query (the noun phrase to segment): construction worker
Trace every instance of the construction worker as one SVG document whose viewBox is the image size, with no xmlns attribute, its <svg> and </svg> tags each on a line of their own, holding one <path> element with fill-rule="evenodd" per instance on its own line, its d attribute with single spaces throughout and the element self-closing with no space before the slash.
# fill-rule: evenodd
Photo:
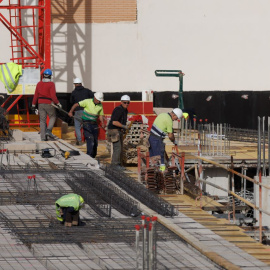
<svg viewBox="0 0 270 270">
<path fill-rule="evenodd" d="M 110 121 L 108 125 L 107 137 L 108 141 L 113 143 L 113 150 L 111 164 L 114 165 L 122 167 L 122 161 L 123 139 L 123 131 L 127 130 L 128 126 L 126 125 L 127 119 L 128 110 L 127 109 L 130 103 L 130 97 L 127 95 L 123 95 L 121 98 L 121 105 L 120 105 L 113 109 L 112 115 Z"/>
<path fill-rule="evenodd" d="M 79 211 L 82 207 L 84 203 L 84 199 L 79 195 L 75 194 L 68 194 L 61 197 L 55 202 L 57 219 L 63 224 L 68 227 L 81 225 L 80 219 L 79 216 Z"/>
<path fill-rule="evenodd" d="M 86 99 L 90 99 L 94 97 L 94 95 L 92 91 L 86 88 L 82 85 L 82 80 L 79 78 L 75 78 L 73 82 L 75 87 L 71 94 L 70 101 L 72 105 Z M 75 109 L 74 116 L 74 122 L 76 137 L 76 145 L 83 145 L 81 131 L 81 127 L 82 121 L 78 120 L 82 118 L 83 112 L 83 108 L 79 106 Z"/>
<path fill-rule="evenodd" d="M 149 153 L 150 157 L 155 156 L 160 156 L 161 158 L 160 170 L 163 171 L 165 170 L 165 164 L 164 160 L 165 150 L 165 145 L 163 141 L 166 135 L 168 135 L 169 139 L 176 145 L 178 144 L 177 143 L 174 136 L 173 129 L 173 121 L 175 121 L 182 118 L 182 110 L 178 108 L 174 108 L 170 113 L 162 113 L 158 115 L 153 124 L 150 132 L 149 141 L 150 146 L 149 149 Z"/>
<path fill-rule="evenodd" d="M 71 118 L 73 115 L 73 113 L 75 109 L 79 106 L 84 108 L 82 117 L 84 134 L 86 140 L 87 146 L 87 154 L 93 158 L 95 158 L 96 154 L 97 154 L 98 138 L 98 125 L 97 123 L 98 117 L 101 122 L 102 128 L 106 129 L 105 128 L 103 106 L 101 102 L 104 100 L 104 96 L 102 92 L 97 92 L 94 94 L 94 98 L 90 99 L 86 99 L 74 104 L 68 114 Z"/>
<path fill-rule="evenodd" d="M 46 69 L 43 74 L 42 81 L 39 82 L 36 87 L 35 92 L 32 103 L 32 108 L 31 106 L 32 111 L 36 111 L 36 105 L 38 102 L 38 110 L 40 122 L 40 130 L 41 140 L 44 141 L 54 137 L 52 131 L 54 124 L 56 120 L 56 111 L 54 107 L 49 104 L 53 103 L 56 104 L 61 110 L 62 106 L 58 100 L 56 94 L 55 84 L 51 80 L 52 73 L 51 69 Z M 46 123 L 48 115 L 50 120 L 49 119 L 48 128 Z"/>
</svg>

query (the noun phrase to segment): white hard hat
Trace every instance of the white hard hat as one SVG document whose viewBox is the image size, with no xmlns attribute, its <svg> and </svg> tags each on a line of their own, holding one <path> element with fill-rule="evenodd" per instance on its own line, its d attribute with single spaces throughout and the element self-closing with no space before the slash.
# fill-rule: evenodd
<svg viewBox="0 0 270 270">
<path fill-rule="evenodd" d="M 124 95 L 121 97 L 121 101 L 130 101 L 130 97 L 128 95 Z"/>
<path fill-rule="evenodd" d="M 183 114 L 181 109 L 177 108 L 175 108 L 174 110 L 173 108 L 173 113 L 179 118 L 177 119 L 181 119 L 182 115 Z"/>
<path fill-rule="evenodd" d="M 83 81 L 79 78 L 75 78 L 73 82 L 75 84 L 81 84 L 82 82 Z"/>
<path fill-rule="evenodd" d="M 94 95 L 95 98 L 99 101 L 103 101 L 104 100 L 104 96 L 102 92 L 96 92 Z"/>
</svg>

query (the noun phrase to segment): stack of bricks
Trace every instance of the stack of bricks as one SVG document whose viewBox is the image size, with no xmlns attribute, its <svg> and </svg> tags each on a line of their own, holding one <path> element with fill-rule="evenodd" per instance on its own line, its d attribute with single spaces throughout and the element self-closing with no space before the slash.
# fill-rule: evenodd
<svg viewBox="0 0 270 270">
<path fill-rule="evenodd" d="M 63 0 L 53 1 L 52 10 L 52 23 L 60 23 L 62 22 L 75 24 L 78 23 L 105 23 L 128 22 L 135 22 L 137 19 L 137 0 L 85 0 L 77 1 Z"/>
<path fill-rule="evenodd" d="M 148 141 L 147 130 L 148 126 L 147 124 L 137 123 L 133 123 L 123 143 L 123 162 L 126 164 L 137 164 L 138 160 L 137 155 L 137 147 L 140 146 L 141 151 L 144 152 L 148 151 Z M 142 132 L 143 129 L 146 132 Z"/>
</svg>

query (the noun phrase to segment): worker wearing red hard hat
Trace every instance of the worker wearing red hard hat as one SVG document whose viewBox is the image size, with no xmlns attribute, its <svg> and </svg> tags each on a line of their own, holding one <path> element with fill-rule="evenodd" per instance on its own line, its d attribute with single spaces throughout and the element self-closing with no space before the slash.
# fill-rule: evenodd
<svg viewBox="0 0 270 270">
<path fill-rule="evenodd" d="M 164 160 L 165 150 L 165 145 L 163 141 L 166 135 L 168 135 L 169 139 L 174 143 L 176 144 L 175 138 L 173 132 L 173 121 L 175 121 L 182 118 L 182 110 L 178 108 L 174 108 L 171 112 L 167 113 L 162 113 L 158 115 L 153 124 L 150 132 L 149 141 L 150 146 L 149 149 L 149 153 L 150 157 L 155 156 L 160 156 L 161 158 L 160 170 L 163 171 L 165 170 L 165 164 Z"/>
</svg>

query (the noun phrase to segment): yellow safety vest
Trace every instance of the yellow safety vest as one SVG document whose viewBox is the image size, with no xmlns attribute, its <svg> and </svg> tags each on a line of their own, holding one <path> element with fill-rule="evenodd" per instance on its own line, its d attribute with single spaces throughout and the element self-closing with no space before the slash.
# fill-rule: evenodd
<svg viewBox="0 0 270 270">
<path fill-rule="evenodd" d="M 4 84 L 5 87 L 9 93 L 10 93 L 15 90 L 19 80 L 19 78 L 22 74 L 22 66 L 14 63 L 12 62 L 11 62 L 4 64 L 0 65 L 0 79 Z"/>
</svg>

